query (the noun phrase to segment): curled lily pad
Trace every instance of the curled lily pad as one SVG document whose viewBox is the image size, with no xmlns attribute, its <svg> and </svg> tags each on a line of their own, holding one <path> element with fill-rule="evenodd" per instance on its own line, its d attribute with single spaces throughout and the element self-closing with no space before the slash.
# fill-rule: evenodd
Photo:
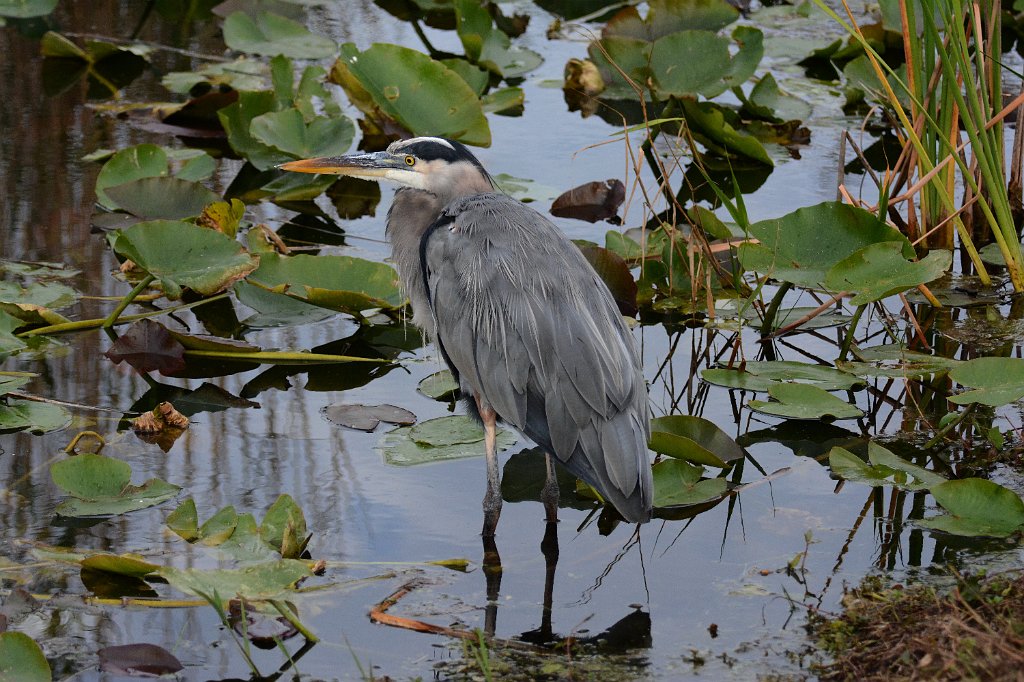
<svg viewBox="0 0 1024 682">
<path fill-rule="evenodd" d="M 354 137 L 355 129 L 351 120 L 346 117 L 329 118 L 318 115 L 307 121 L 298 109 L 290 108 L 284 110 L 265 113 L 253 118 L 250 125 L 250 132 L 255 139 L 294 158 L 304 158 L 339 155 L 348 150 Z"/>
<path fill-rule="evenodd" d="M 618 209 L 625 199 L 625 187 L 620 180 L 614 178 L 601 182 L 595 181 L 583 184 L 567 191 L 555 199 L 550 210 L 553 216 L 583 220 L 591 223 L 615 217 Z"/>
<path fill-rule="evenodd" d="M 71 497 L 57 506 L 56 511 L 59 515 L 73 517 L 117 515 L 159 504 L 174 497 L 179 491 L 180 487 L 155 478 L 148 480 L 140 486 L 131 485 L 131 469 L 128 463 L 101 455 L 86 453 L 55 462 L 49 469 L 55 484 Z"/>
<path fill-rule="evenodd" d="M 282 494 L 278 498 L 267 511 L 260 528 L 260 536 L 268 544 L 275 549 L 285 558 L 298 558 L 305 548 L 310 537 L 302 510 L 290 495 Z"/>
<path fill-rule="evenodd" d="M 817 419 L 828 418 L 841 419 L 858 418 L 864 415 L 862 410 L 816 386 L 804 384 L 786 383 L 777 383 L 767 389 L 774 401 L 751 401 L 747 404 L 751 409 L 766 414 L 791 419 Z"/>
<path fill-rule="evenodd" d="M 868 443 L 868 463 L 842 447 L 833 447 L 829 454 L 829 466 L 833 473 L 845 479 L 875 487 L 885 485 L 907 490 L 919 490 L 926 489 L 946 481 L 945 477 L 902 459 L 887 449 L 873 442 Z"/>
<path fill-rule="evenodd" d="M 725 157 L 741 157 L 771 167 L 773 163 L 764 147 L 758 139 L 738 129 L 727 119 L 725 110 L 713 102 L 699 102 L 685 98 L 682 102 L 685 118 L 696 139 L 706 145 L 709 150 Z"/>
<path fill-rule="evenodd" d="M 249 253 L 237 242 L 221 233 L 184 222 L 159 220 L 139 223 L 123 230 L 112 233 L 110 238 L 114 250 L 159 280 L 168 298 L 179 299 L 185 286 L 203 295 L 216 294 L 256 269 L 260 258 Z"/>
<path fill-rule="evenodd" d="M 382 422 L 399 425 L 409 425 L 415 423 L 416 417 L 412 412 L 392 405 L 366 405 L 354 404 L 352 405 L 332 405 L 324 408 L 323 413 L 329 421 L 353 429 L 371 432 Z"/>
<path fill-rule="evenodd" d="M 0 682 L 51 682 L 52 678 L 50 666 L 39 645 L 27 635 L 20 632 L 12 631 L 10 632 L 0 632 Z"/>
<path fill-rule="evenodd" d="M 111 348 L 103 354 L 116 364 L 125 361 L 142 374 L 157 370 L 164 374 L 173 374 L 185 367 L 185 347 L 172 336 L 163 325 L 152 320 L 144 319 L 133 323 L 129 329 L 115 341 Z"/>
<path fill-rule="evenodd" d="M 1005 537 L 1024 528 L 1024 501 L 1014 492 L 991 481 L 975 478 L 949 481 L 933 487 L 931 491 L 936 501 L 949 513 L 917 521 L 919 525 L 957 535 L 974 536 Z"/>
<path fill-rule="evenodd" d="M 543 62 L 543 58 L 537 53 L 527 48 L 512 44 L 509 36 L 492 25 L 492 18 L 485 6 L 475 0 L 455 0 L 456 24 L 458 35 L 470 60 L 506 78 L 518 78 L 535 69 Z"/>
<path fill-rule="evenodd" d="M 651 435 L 650 446 L 653 451 L 696 464 L 725 468 L 735 461 L 742 460 L 745 455 L 743 450 L 733 439 L 711 422 L 699 417 L 687 415 L 671 415 L 656 418 L 651 421 Z"/>
<path fill-rule="evenodd" d="M 123 554 L 119 555 L 106 553 L 88 555 L 80 561 L 81 568 L 136 578 L 140 578 L 149 575 L 158 570 L 160 566 L 147 561 L 142 556 L 135 554 Z"/>
</svg>

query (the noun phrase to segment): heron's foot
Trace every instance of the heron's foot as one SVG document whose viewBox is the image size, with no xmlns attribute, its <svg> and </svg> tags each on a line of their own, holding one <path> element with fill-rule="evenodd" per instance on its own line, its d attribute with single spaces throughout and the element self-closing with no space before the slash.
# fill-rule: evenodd
<svg viewBox="0 0 1024 682">
<path fill-rule="evenodd" d="M 489 486 L 483 501 L 484 521 L 482 535 L 485 537 L 494 537 L 501 511 L 502 505 L 502 499 L 500 493 L 496 492 L 495 489 Z"/>
<path fill-rule="evenodd" d="M 557 482 L 548 482 L 543 487 L 541 493 L 541 498 L 545 511 L 546 522 L 549 524 L 558 522 L 558 506 L 560 494 L 559 487 Z"/>
</svg>

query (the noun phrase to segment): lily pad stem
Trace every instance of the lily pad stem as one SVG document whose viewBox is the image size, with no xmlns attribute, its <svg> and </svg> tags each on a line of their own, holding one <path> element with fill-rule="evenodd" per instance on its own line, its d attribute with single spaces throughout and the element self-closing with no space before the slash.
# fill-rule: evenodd
<svg viewBox="0 0 1024 682">
<path fill-rule="evenodd" d="M 845 360 L 850 350 L 853 340 L 853 336 L 860 319 L 868 304 L 861 304 L 855 311 L 850 321 L 848 331 L 843 341 L 838 360 Z"/>
<path fill-rule="evenodd" d="M 956 417 L 938 431 L 933 438 L 928 441 L 922 448 L 926 450 L 933 448 L 953 429 L 967 418 L 974 410 L 978 403 L 971 403 Z"/>
<path fill-rule="evenodd" d="M 105 329 L 112 327 L 116 322 L 118 318 L 131 302 L 140 294 L 155 280 L 155 276 L 149 274 L 132 289 L 132 290 L 118 305 L 104 321 L 101 327 Z"/>
<path fill-rule="evenodd" d="M 107 318 L 95 318 L 44 326 L 15 334 L 20 338 L 24 338 L 47 334 L 62 333 L 100 328 Z M 141 319 L 155 317 L 185 310 L 226 298 L 228 294 L 224 293 L 213 297 L 173 307 L 120 317 L 115 324 L 124 324 Z"/>
<path fill-rule="evenodd" d="M 783 282 L 776 292 L 770 303 L 765 315 L 760 331 L 762 338 L 768 337 L 771 333 L 775 326 L 775 322 L 779 309 L 786 294 L 792 287 L 792 283 L 788 282 Z"/>
</svg>

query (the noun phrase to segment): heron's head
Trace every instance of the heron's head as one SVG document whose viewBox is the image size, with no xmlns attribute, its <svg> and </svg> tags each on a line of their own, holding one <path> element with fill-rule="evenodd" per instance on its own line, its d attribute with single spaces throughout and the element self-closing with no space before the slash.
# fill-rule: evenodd
<svg viewBox="0 0 1024 682">
<path fill-rule="evenodd" d="M 281 169 L 298 172 L 343 175 L 372 180 L 387 180 L 404 186 L 429 192 L 446 201 L 456 197 L 493 191 L 492 178 L 466 146 L 458 142 L 436 137 L 418 137 L 392 143 L 385 151 L 363 154 L 316 158 L 289 162 L 281 165 Z"/>
</svg>

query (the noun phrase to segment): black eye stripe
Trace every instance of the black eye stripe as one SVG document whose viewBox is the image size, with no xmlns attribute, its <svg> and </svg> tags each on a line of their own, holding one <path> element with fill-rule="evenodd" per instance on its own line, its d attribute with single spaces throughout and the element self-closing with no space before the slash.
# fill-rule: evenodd
<svg viewBox="0 0 1024 682">
<path fill-rule="evenodd" d="M 448 141 L 451 147 L 439 142 L 425 140 L 406 145 L 395 151 L 414 156 L 418 159 L 425 161 L 441 160 L 450 163 L 461 161 L 467 161 L 482 169 L 482 165 L 466 146 L 456 141 Z"/>
</svg>

